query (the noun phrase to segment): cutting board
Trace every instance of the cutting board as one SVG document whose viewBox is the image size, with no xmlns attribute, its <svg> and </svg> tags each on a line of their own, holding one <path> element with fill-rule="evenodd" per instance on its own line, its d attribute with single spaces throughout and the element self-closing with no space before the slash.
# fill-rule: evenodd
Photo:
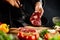
<svg viewBox="0 0 60 40">
<path fill-rule="evenodd" d="M 52 29 L 48 27 L 37 27 L 27 26 L 23 27 L 26 28 L 33 28 L 37 30 L 37 32 L 39 32 L 44 29 Z M 10 33 L 17 34 L 19 32 L 19 28 L 22 28 L 20 27 L 18 28 L 10 28 Z"/>
</svg>

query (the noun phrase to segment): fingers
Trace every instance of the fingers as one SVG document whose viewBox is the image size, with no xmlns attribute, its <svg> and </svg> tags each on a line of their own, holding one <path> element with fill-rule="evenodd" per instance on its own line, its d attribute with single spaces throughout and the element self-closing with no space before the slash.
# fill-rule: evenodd
<svg viewBox="0 0 60 40">
<path fill-rule="evenodd" d="M 15 7 L 19 8 L 19 4 L 21 4 L 17 2 L 19 1 L 15 1 L 14 4 Z"/>
<path fill-rule="evenodd" d="M 20 1 L 18 0 L 5 0 L 13 6 L 19 8 L 20 6 Z"/>
<path fill-rule="evenodd" d="M 42 7 L 42 3 L 38 2 L 37 2 L 35 6 L 35 11 L 39 11 Z"/>
<path fill-rule="evenodd" d="M 45 9 L 41 8 L 41 14 L 40 18 L 41 18 L 44 12 L 44 10 Z"/>
<path fill-rule="evenodd" d="M 40 17 L 42 17 L 43 13 L 44 13 L 44 9 L 42 7 L 42 3 L 38 2 L 37 2 L 35 6 L 35 11 L 36 11 L 42 14 L 41 15 Z"/>
</svg>

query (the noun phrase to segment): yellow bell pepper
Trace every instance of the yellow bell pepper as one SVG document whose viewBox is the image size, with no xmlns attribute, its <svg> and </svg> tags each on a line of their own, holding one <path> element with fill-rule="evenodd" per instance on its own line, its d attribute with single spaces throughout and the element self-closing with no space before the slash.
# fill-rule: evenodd
<svg viewBox="0 0 60 40">
<path fill-rule="evenodd" d="M 9 31 L 9 25 L 8 25 L 4 23 L 0 25 L 0 30 L 1 30 L 6 33 L 10 32 Z"/>
</svg>

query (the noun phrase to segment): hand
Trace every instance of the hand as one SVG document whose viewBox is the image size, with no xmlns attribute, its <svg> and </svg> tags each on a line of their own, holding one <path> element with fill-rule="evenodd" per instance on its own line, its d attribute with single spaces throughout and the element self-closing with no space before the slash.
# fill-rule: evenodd
<svg viewBox="0 0 60 40">
<path fill-rule="evenodd" d="M 5 1 L 9 3 L 13 6 L 19 8 L 20 3 L 19 0 L 7 0 Z"/>
<path fill-rule="evenodd" d="M 38 2 L 37 2 L 35 6 L 35 11 L 41 13 L 41 18 L 43 14 L 44 13 L 44 9 L 42 7 L 42 3 Z"/>
</svg>

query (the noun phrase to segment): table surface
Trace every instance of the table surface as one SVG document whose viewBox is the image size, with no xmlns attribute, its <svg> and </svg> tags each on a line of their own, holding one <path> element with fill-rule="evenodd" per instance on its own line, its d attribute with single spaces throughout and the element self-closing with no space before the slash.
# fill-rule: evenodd
<svg viewBox="0 0 60 40">
<path fill-rule="evenodd" d="M 19 32 L 19 28 L 10 28 L 10 32 L 9 33 L 13 34 L 16 38 L 16 40 L 20 40 L 17 38 L 17 33 Z M 39 32 L 44 29 L 52 29 L 48 27 L 35 27 L 27 26 L 24 28 L 33 28 L 37 30 L 37 32 Z"/>
<path fill-rule="evenodd" d="M 35 27 L 27 26 L 23 28 L 33 28 L 37 30 L 38 32 L 44 29 L 52 29 L 48 27 Z M 18 28 L 10 28 L 10 33 L 15 33 L 15 34 L 19 32 L 19 28 L 22 28 L 20 27 Z"/>
</svg>

